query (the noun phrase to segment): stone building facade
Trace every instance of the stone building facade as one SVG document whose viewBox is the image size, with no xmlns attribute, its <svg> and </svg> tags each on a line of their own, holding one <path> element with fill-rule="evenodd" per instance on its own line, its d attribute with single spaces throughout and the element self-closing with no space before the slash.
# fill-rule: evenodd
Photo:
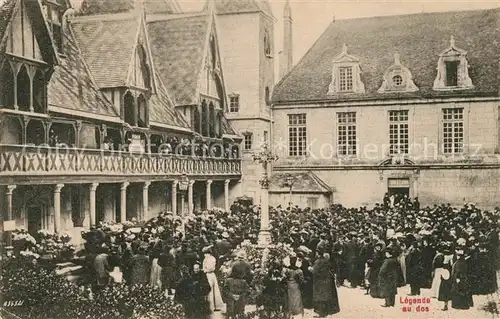
<svg viewBox="0 0 500 319">
<path fill-rule="evenodd" d="M 348 206 L 372 205 L 381 201 L 385 193 L 400 193 L 419 198 L 421 203 L 427 205 L 446 203 L 459 206 L 471 201 L 479 206 L 491 208 L 499 205 L 500 191 L 500 130 L 499 33 L 500 9 L 474 11 L 414 14 L 410 15 L 339 20 L 333 22 L 298 64 L 276 85 L 273 96 L 273 147 L 280 159 L 272 173 L 296 175 L 311 171 L 332 189 L 333 201 Z M 300 178 L 296 178 L 298 187 L 303 189 Z M 311 197 L 324 198 L 311 192 Z"/>
</svg>

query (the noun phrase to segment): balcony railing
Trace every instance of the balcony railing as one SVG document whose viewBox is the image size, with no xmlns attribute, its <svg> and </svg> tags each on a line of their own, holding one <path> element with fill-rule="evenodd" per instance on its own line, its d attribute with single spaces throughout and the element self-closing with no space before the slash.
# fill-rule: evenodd
<svg viewBox="0 0 500 319">
<path fill-rule="evenodd" d="M 126 152 L 88 149 L 38 147 L 32 146 L 0 145 L 0 176 L 21 175 L 118 175 L 176 175 L 180 174 L 212 176 L 223 175 L 241 175 L 241 160 L 239 159 L 155 154 L 142 154 Z"/>
</svg>

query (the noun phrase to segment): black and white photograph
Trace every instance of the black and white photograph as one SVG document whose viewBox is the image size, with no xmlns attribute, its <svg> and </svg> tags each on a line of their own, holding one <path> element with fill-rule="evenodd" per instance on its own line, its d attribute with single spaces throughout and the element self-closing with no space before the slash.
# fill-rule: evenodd
<svg viewBox="0 0 500 319">
<path fill-rule="evenodd" d="M 500 318 L 500 0 L 0 0 L 0 319 L 301 319 L 318 318 L 435 319 Z"/>
</svg>

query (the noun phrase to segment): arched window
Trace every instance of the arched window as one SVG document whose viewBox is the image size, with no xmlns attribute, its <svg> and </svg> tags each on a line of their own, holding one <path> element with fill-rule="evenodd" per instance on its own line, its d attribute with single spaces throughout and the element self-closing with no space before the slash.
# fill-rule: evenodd
<svg viewBox="0 0 500 319">
<path fill-rule="evenodd" d="M 216 116 L 215 111 L 215 107 L 213 103 L 214 102 L 210 102 L 209 109 L 209 133 L 210 137 L 215 137 L 216 134 L 215 129 Z"/>
<path fill-rule="evenodd" d="M 265 101 L 266 105 L 269 105 L 270 103 L 270 92 L 269 87 L 266 86 L 265 89 Z"/>
<path fill-rule="evenodd" d="M 147 105 L 146 100 L 143 94 L 142 94 L 138 97 L 137 102 L 138 112 L 137 116 L 138 120 L 138 126 L 141 127 L 147 127 L 148 122 L 147 119 L 148 119 L 147 114 Z"/>
<path fill-rule="evenodd" d="M 217 58 L 216 52 L 217 53 L 216 49 L 215 42 L 214 38 L 212 37 L 210 42 L 211 52 L 212 62 L 212 66 L 215 70 L 216 66 Z"/>
<path fill-rule="evenodd" d="M 136 124 L 135 100 L 131 92 L 129 91 L 128 90 L 124 97 L 124 121 L 129 124 L 133 126 L 137 125 Z"/>
<path fill-rule="evenodd" d="M 35 76 L 33 80 L 33 103 L 34 111 L 38 113 L 44 113 L 46 108 L 46 94 L 45 90 L 46 86 L 45 76 L 43 70 L 37 69 Z"/>
<path fill-rule="evenodd" d="M 201 111 L 201 121 L 202 125 L 201 134 L 204 136 L 208 136 L 208 120 L 207 122 L 208 116 L 208 106 L 205 100 L 202 102 Z"/>
<path fill-rule="evenodd" d="M 37 120 L 31 119 L 28 124 L 26 129 L 27 135 L 27 144 L 31 144 L 38 145 L 45 143 L 45 129 L 41 121 Z"/>
<path fill-rule="evenodd" d="M 31 90 L 30 79 L 25 65 L 22 65 L 17 76 L 17 102 L 18 106 L 21 111 L 30 111 L 30 98 Z"/>
<path fill-rule="evenodd" d="M 197 106 L 195 106 L 193 112 L 193 119 L 194 131 L 197 133 L 201 134 L 201 121 L 200 114 L 199 110 Z"/>
<path fill-rule="evenodd" d="M 219 111 L 216 116 L 216 123 L 215 121 L 216 129 L 216 137 L 221 138 L 223 133 L 222 130 L 222 111 Z"/>
<path fill-rule="evenodd" d="M 2 68 L 0 70 L 0 83 L 3 83 L 0 86 L 0 107 L 4 107 L 13 108 L 14 104 L 14 75 L 10 63 L 6 60 L 4 60 Z"/>
</svg>

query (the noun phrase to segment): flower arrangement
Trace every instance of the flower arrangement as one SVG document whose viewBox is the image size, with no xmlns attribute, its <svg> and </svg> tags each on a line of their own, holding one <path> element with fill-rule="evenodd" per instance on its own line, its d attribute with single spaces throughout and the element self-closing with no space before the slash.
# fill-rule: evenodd
<svg viewBox="0 0 500 319">
<path fill-rule="evenodd" d="M 1 271 L 2 278 L 1 293 L 5 300 L 20 300 L 24 302 L 22 307 L 17 307 L 10 309 L 21 318 L 27 318 L 40 319 L 45 318 L 116 319 L 136 318 L 147 319 L 167 318 L 178 319 L 184 318 L 182 308 L 164 295 L 163 291 L 147 286 L 129 287 L 123 284 L 113 284 L 94 294 L 84 286 L 78 286 L 57 275 L 53 272 L 19 259 L 4 260 Z"/>
</svg>

